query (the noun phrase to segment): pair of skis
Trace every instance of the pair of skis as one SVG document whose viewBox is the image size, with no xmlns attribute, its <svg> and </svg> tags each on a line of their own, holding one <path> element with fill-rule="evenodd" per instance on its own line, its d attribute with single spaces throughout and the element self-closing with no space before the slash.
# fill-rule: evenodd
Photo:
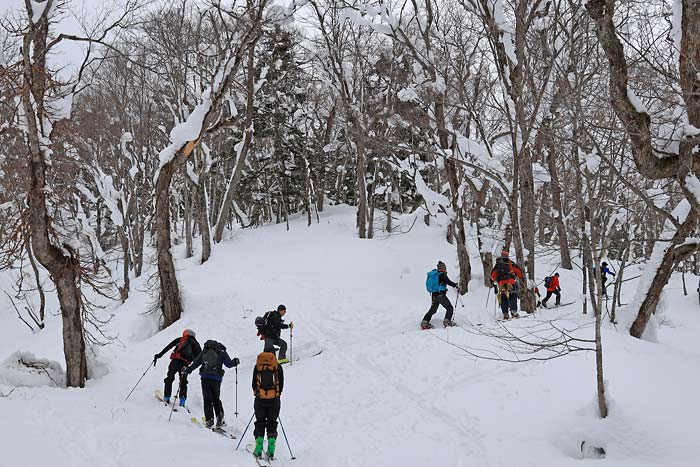
<svg viewBox="0 0 700 467">
<path fill-rule="evenodd" d="M 206 423 L 205 417 L 202 417 L 201 421 L 196 418 L 197 417 L 193 417 L 189 420 L 194 424 L 204 429 L 206 429 L 226 438 L 233 439 L 237 439 L 235 435 L 222 427 L 216 427 L 208 428 L 205 423 Z"/>
<path fill-rule="evenodd" d="M 264 453 L 260 456 L 255 456 L 254 452 L 254 448 L 253 444 L 246 444 L 246 451 L 253 455 L 259 467 L 270 467 L 273 465 L 272 462 L 275 458 L 268 457 L 266 453 Z"/>
<path fill-rule="evenodd" d="M 184 410 L 190 413 L 190 409 L 185 406 L 179 406 L 176 400 L 172 401 L 172 403 L 166 402 L 163 395 L 162 391 L 159 389 L 154 391 L 155 397 L 167 407 L 172 409 L 172 411 L 177 412 L 180 410 Z"/>
<path fill-rule="evenodd" d="M 205 423 L 205 419 L 203 416 L 201 421 L 196 418 L 197 417 L 192 417 L 190 420 L 192 423 L 202 428 L 213 432 L 230 439 L 236 439 L 236 436 L 221 427 L 215 427 L 211 428 L 206 427 Z M 168 408 L 171 408 L 171 404 L 165 401 L 161 390 L 155 390 L 154 393 L 155 397 Z M 183 406 L 178 406 L 175 401 L 173 401 L 174 407 L 171 409 L 176 412 L 180 409 L 183 409 L 190 413 L 190 411 L 187 407 Z"/>
</svg>

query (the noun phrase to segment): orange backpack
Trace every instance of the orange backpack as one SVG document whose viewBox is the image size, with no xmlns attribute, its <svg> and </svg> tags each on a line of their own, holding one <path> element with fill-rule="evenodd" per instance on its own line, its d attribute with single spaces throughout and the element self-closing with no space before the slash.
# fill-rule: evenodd
<svg viewBox="0 0 700 467">
<path fill-rule="evenodd" d="M 258 355 L 255 368 L 256 372 L 255 388 L 254 392 L 255 396 L 261 399 L 274 399 L 279 396 L 278 365 L 277 359 L 274 353 L 268 352 L 263 352 Z"/>
</svg>

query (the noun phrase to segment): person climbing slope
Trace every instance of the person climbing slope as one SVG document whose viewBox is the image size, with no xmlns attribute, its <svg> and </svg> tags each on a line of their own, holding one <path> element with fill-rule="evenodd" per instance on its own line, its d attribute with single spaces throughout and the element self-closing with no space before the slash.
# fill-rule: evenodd
<svg viewBox="0 0 700 467">
<path fill-rule="evenodd" d="M 503 319 L 509 319 L 509 313 L 514 318 L 518 318 L 517 305 L 517 296 L 514 286 L 516 282 L 516 277 L 523 281 L 523 276 L 522 269 L 508 257 L 508 251 L 502 251 L 501 257 L 496 260 L 496 263 L 491 272 L 491 278 L 493 282 L 497 283 L 501 310 L 503 314 Z"/>
<path fill-rule="evenodd" d="M 231 359 L 226 350 L 224 345 L 214 340 L 207 340 L 204 345 L 204 349 L 194 361 L 189 366 L 182 369 L 185 378 L 196 369 L 201 366 L 199 374 L 200 374 L 203 402 L 205 417 L 205 423 L 208 428 L 214 427 L 214 418 L 216 415 L 216 427 L 219 428 L 225 426 L 223 405 L 220 398 L 220 389 L 224 374 L 223 365 L 229 368 L 237 366 L 241 361 L 237 358 Z"/>
<path fill-rule="evenodd" d="M 160 352 L 154 355 L 153 364 L 155 366 L 157 360 L 161 357 L 168 351 L 173 348 L 175 349 L 170 356 L 170 362 L 164 384 L 163 400 L 169 404 L 172 391 L 172 385 L 176 373 L 180 376 L 179 391 L 179 405 L 184 407 L 187 396 L 187 378 L 181 374 L 181 369 L 189 365 L 201 353 L 201 347 L 195 337 L 195 332 L 189 329 L 185 329 L 181 337 L 175 339 L 171 342 Z"/>
<path fill-rule="evenodd" d="M 274 348 L 270 344 L 257 358 L 253 372 L 252 387 L 255 398 L 254 405 L 255 421 L 253 434 L 255 438 L 254 456 L 258 457 L 262 455 L 265 432 L 267 432 L 268 445 L 267 454 L 269 459 L 274 459 L 277 435 L 277 421 L 281 406 L 281 396 L 284 386 L 284 375 L 283 370 L 274 353 Z"/>
<path fill-rule="evenodd" d="M 447 286 L 458 288 L 457 284 L 449 279 L 447 275 L 445 262 L 438 261 L 436 269 L 431 270 L 427 275 L 426 283 L 426 287 L 431 296 L 431 306 L 428 311 L 424 316 L 421 325 L 422 329 L 434 328 L 430 322 L 432 317 L 436 312 L 439 306 L 442 305 L 446 311 L 442 326 L 446 327 L 456 325 L 452 320 L 454 310 L 452 305 L 447 296 Z"/>
<path fill-rule="evenodd" d="M 268 349 L 274 346 L 279 346 L 278 363 L 283 364 L 290 362 L 286 356 L 287 347 L 287 342 L 281 338 L 281 330 L 290 328 L 293 329 L 293 323 L 285 324 L 283 318 L 286 313 L 286 305 L 280 304 L 276 310 L 266 312 L 264 316 L 256 319 L 256 324 L 260 338 L 264 340 L 264 348 Z"/>
<path fill-rule="evenodd" d="M 561 303 L 561 291 L 559 279 L 559 273 L 557 272 L 552 276 L 545 277 L 544 281 L 547 292 L 546 296 L 542 301 L 543 308 L 547 308 L 547 302 L 553 294 L 556 296 L 555 302 L 555 306 L 559 306 Z"/>
<path fill-rule="evenodd" d="M 601 266 L 602 289 L 603 294 L 607 299 L 608 297 L 606 288 L 607 276 L 608 275 L 615 276 L 615 273 L 611 271 L 608 267 L 608 263 L 607 262 L 603 262 L 602 261 Z"/>
</svg>

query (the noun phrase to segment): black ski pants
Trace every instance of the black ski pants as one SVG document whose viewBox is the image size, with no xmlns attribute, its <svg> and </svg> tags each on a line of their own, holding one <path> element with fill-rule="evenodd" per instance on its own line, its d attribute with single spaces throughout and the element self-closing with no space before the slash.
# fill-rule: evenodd
<svg viewBox="0 0 700 467">
<path fill-rule="evenodd" d="M 453 307 L 447 296 L 447 292 L 445 291 L 431 294 L 431 307 L 425 315 L 423 320 L 429 322 L 433 316 L 437 311 L 438 307 L 441 305 L 445 308 L 446 312 L 445 315 L 445 319 L 451 321 L 453 316 Z"/>
<path fill-rule="evenodd" d="M 255 422 L 253 434 L 255 438 L 264 437 L 266 430 L 268 439 L 273 438 L 277 438 L 277 421 L 279 414 L 281 405 L 280 398 L 270 399 L 262 399 L 256 397 L 254 403 Z"/>
<path fill-rule="evenodd" d="M 286 353 L 288 345 L 284 340 L 279 337 L 266 337 L 264 343 L 265 349 L 269 348 L 273 346 L 278 346 L 279 348 L 278 356 L 278 360 L 285 359 L 286 357 Z"/>
<path fill-rule="evenodd" d="M 603 296 L 607 298 L 608 296 L 607 294 L 606 283 L 608 279 L 607 280 L 607 276 L 604 272 L 602 275 L 602 292 Z"/>
<path fill-rule="evenodd" d="M 555 289 L 556 290 L 549 291 L 551 290 L 548 290 L 546 295 L 542 302 L 542 303 L 545 307 L 547 302 L 551 297 L 553 295 L 557 296 L 556 297 L 555 301 L 555 305 L 560 305 L 561 299 L 561 295 L 560 291 Z"/>
<path fill-rule="evenodd" d="M 202 378 L 201 381 L 202 392 L 205 418 L 207 426 L 212 426 L 214 423 L 214 415 L 220 424 L 224 419 L 224 412 L 222 403 L 220 399 L 220 395 L 221 381 L 219 381 Z"/>
<path fill-rule="evenodd" d="M 184 376 L 180 375 L 180 369 L 189 365 L 185 362 L 178 359 L 171 359 L 166 377 L 164 380 L 164 397 L 167 398 L 171 397 L 172 391 L 172 386 L 176 373 L 180 376 L 180 382 L 179 397 L 187 397 L 187 385 L 188 383 L 186 375 Z"/>
</svg>

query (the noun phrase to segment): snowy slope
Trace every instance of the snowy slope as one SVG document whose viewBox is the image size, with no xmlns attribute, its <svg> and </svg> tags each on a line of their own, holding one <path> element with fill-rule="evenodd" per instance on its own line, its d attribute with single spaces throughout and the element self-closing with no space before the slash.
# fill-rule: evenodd
<svg viewBox="0 0 700 467">
<path fill-rule="evenodd" d="M 603 443 L 609 455 L 599 465 L 622 466 L 699 465 L 700 406 L 693 394 L 700 385 L 700 351 L 696 346 L 700 312 L 695 294 L 683 298 L 677 277 L 664 296 L 665 315 L 655 344 L 630 338 L 623 329 L 606 326 L 604 333 L 605 366 L 611 417 L 601 422 L 595 415 L 595 355 L 583 351 L 552 361 L 513 364 L 475 358 L 449 343 L 481 352 L 497 349 L 497 341 L 485 333 L 524 332 L 539 323 L 555 318 L 558 326 L 581 327 L 578 336 L 593 338 L 592 316 L 581 316 L 578 304 L 550 311 L 502 326 L 493 321 L 493 298 L 477 276 L 455 312 L 461 328 L 420 331 L 417 326 L 430 301 L 424 289 L 425 274 L 441 258 L 456 280 L 456 257 L 440 226 L 425 227 L 419 219 L 410 233 L 368 241 L 355 238 L 353 208 L 336 207 L 323 214 L 320 223 L 307 228 L 299 218 L 288 232 L 283 225 L 243 231 L 216 248 L 209 263 L 200 266 L 196 258 L 177 261 L 187 312 L 179 324 L 157 334 L 154 315 L 143 315 L 152 302 L 141 279 L 127 304 L 115 309 L 109 332 L 119 338 L 99 351 L 99 361 L 109 373 L 89 382 L 87 390 L 21 387 L 0 401 L 3 417 L 0 433 L 3 444 L 2 466 L 94 466 L 255 465 L 243 449 L 234 453 L 235 443 L 193 426 L 185 414 L 177 412 L 169 423 L 167 409 L 156 404 L 151 392 L 162 385 L 168 358 L 149 371 L 129 402 L 123 399 L 157 352 L 186 327 L 194 329 L 200 342 L 210 338 L 223 342 L 242 361 L 238 376 L 239 418 L 235 418 L 235 372 L 228 369 L 221 392 L 230 428 L 239 434 L 252 414 L 251 368 L 262 345 L 255 335 L 254 317 L 284 302 L 288 309 L 287 320 L 295 322 L 293 350 L 302 359 L 287 368 L 281 415 L 296 461 L 291 461 L 283 440 L 278 444 L 279 465 L 316 466 L 555 466 L 580 465 L 580 441 Z M 0 323 L 6 334 L 0 345 L 0 361 L 19 349 L 62 363 L 59 317 L 52 317 L 43 333 L 32 337 L 5 301 L 0 301 Z M 565 302 L 578 296 L 580 285 L 575 272 L 560 271 Z M 197 417 L 202 415 L 200 390 L 196 375 L 191 375 L 189 405 Z M 624 293 L 630 298 L 634 291 L 628 282 Z M 445 313 L 441 309 L 433 320 L 437 325 Z M 0 383 L 0 392 L 7 393 L 12 386 Z M 320 347 L 325 350 L 317 357 L 308 356 Z"/>
</svg>

